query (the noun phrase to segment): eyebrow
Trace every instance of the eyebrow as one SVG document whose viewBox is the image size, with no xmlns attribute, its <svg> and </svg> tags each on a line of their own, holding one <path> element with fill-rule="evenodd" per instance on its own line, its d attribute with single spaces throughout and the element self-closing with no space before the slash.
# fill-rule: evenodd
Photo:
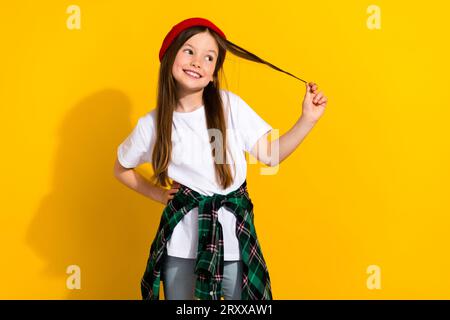
<svg viewBox="0 0 450 320">
<path fill-rule="evenodd" d="M 189 46 L 193 48 L 196 48 L 190 44 L 186 43 L 185 46 Z M 217 55 L 216 51 L 214 50 L 207 50 L 214 53 Z"/>
</svg>

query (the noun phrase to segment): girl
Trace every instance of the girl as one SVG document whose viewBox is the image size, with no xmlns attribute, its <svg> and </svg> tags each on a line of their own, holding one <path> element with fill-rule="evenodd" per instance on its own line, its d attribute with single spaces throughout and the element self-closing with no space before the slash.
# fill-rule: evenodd
<svg viewBox="0 0 450 320">
<path fill-rule="evenodd" d="M 139 119 L 133 131 L 118 148 L 114 175 L 125 185 L 146 196 L 165 205 L 156 237 L 152 243 L 146 269 L 141 282 L 142 299 L 159 299 L 159 286 L 162 279 L 166 299 L 261 299 L 268 300 L 272 299 L 269 273 L 257 238 L 253 220 L 253 205 L 247 191 L 245 150 L 270 167 L 276 166 L 293 152 L 323 114 L 327 100 L 314 83 L 306 84 L 306 92 L 303 102 L 301 116 L 289 131 L 276 140 L 268 142 L 268 134 L 272 128 L 239 96 L 229 91 L 220 89 L 219 78 L 227 51 L 245 59 L 261 63 L 306 82 L 278 68 L 230 42 L 222 31 L 210 21 L 202 18 L 189 18 L 175 25 L 166 36 L 159 52 L 160 65 L 157 107 Z M 146 180 L 134 170 L 137 165 L 151 161 L 154 171 L 151 181 Z"/>
</svg>

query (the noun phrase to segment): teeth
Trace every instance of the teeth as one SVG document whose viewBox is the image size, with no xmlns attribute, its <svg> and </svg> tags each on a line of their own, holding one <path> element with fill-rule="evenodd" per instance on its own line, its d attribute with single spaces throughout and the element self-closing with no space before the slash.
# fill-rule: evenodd
<svg viewBox="0 0 450 320">
<path fill-rule="evenodd" d="M 200 76 L 196 73 L 189 71 L 186 70 L 185 73 L 186 73 L 193 76 L 197 78 L 200 78 Z"/>
</svg>

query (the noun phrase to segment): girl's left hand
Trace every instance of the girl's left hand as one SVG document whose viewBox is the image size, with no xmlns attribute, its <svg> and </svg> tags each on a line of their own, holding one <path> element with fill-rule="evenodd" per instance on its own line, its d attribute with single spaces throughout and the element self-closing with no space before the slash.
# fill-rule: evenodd
<svg viewBox="0 0 450 320">
<path fill-rule="evenodd" d="M 306 85 L 306 91 L 302 105 L 302 113 L 301 117 L 309 121 L 314 123 L 318 121 L 324 113 L 328 100 L 326 96 L 324 96 L 322 92 L 318 92 L 318 88 L 317 84 L 311 82 Z"/>
</svg>

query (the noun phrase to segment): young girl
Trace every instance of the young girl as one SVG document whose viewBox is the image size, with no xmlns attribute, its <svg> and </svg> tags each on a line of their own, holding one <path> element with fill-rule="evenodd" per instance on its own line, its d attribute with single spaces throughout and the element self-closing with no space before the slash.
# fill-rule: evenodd
<svg viewBox="0 0 450 320">
<path fill-rule="evenodd" d="M 238 95 L 220 88 L 218 72 L 222 70 L 226 51 L 246 59 L 268 65 L 277 70 L 291 75 L 230 42 L 222 31 L 210 21 L 202 18 L 189 18 L 175 25 L 166 36 L 159 53 L 160 64 L 157 107 L 139 119 L 135 128 L 118 148 L 115 175 L 122 183 L 142 194 L 165 205 L 156 237 L 152 243 L 146 269 L 141 282 L 142 299 L 159 299 L 159 287 L 162 279 L 166 299 L 235 299 L 268 300 L 272 299 L 269 273 L 256 234 L 253 217 L 253 205 L 247 191 L 246 178 L 247 165 L 244 152 L 250 153 L 268 166 L 275 166 L 292 153 L 323 114 L 327 100 L 314 83 L 307 84 L 301 116 L 290 130 L 275 141 L 268 142 L 268 134 L 272 128 Z M 152 163 L 154 174 L 151 182 L 145 179 L 133 169 L 144 162 Z"/>
</svg>

